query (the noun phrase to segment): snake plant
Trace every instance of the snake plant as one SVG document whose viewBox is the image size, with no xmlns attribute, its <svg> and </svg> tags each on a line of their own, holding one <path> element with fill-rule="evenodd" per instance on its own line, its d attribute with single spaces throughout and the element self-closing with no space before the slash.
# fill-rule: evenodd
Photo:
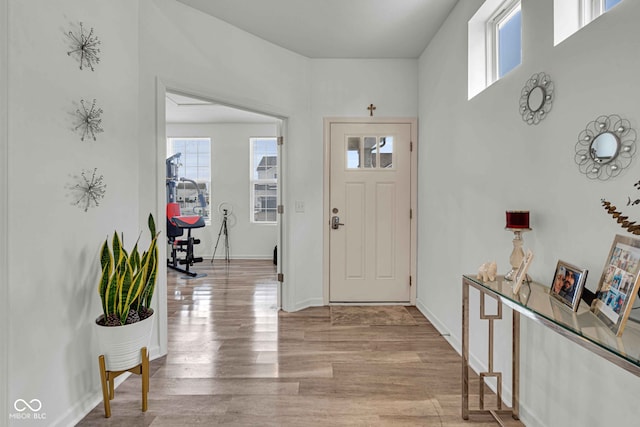
<svg viewBox="0 0 640 427">
<path fill-rule="evenodd" d="M 104 318 L 104 326 L 114 326 L 132 323 L 145 318 L 152 314 L 150 306 L 156 282 L 158 263 L 157 233 L 153 217 L 150 213 L 148 220 L 148 225 L 151 237 L 151 241 L 147 250 L 141 256 L 138 249 L 139 237 L 130 254 L 123 247 L 123 238 L 114 231 L 110 249 L 108 237 L 103 244 L 100 253 L 100 259 L 102 272 L 98 286 L 98 290 L 102 303 Z"/>
</svg>

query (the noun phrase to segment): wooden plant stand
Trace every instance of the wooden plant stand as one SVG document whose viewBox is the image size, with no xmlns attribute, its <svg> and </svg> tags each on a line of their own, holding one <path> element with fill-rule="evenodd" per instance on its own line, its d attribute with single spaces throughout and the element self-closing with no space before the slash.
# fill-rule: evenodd
<svg viewBox="0 0 640 427">
<path fill-rule="evenodd" d="M 147 348 L 144 347 L 140 349 L 142 362 L 138 365 L 127 370 L 119 371 L 110 371 L 106 370 L 106 367 L 104 355 L 99 355 L 99 364 L 102 386 L 105 416 L 108 419 L 111 415 L 110 402 L 114 397 L 114 379 L 125 372 L 133 373 L 142 376 L 142 411 L 147 412 L 147 397 L 149 386 L 149 358 Z"/>
</svg>

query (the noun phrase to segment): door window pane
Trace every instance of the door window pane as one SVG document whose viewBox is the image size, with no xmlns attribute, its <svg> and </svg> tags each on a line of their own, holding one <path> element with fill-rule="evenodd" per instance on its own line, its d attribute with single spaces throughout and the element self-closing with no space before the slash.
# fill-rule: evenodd
<svg viewBox="0 0 640 427">
<path fill-rule="evenodd" d="M 389 168 L 393 168 L 393 136 L 350 136 L 347 140 L 347 169 L 360 169 Z"/>
<path fill-rule="evenodd" d="M 387 136 L 385 137 L 380 137 L 379 147 L 380 155 L 380 168 L 393 168 L 393 136 Z"/>
<path fill-rule="evenodd" d="M 377 149 L 376 141 L 376 137 L 364 137 L 364 157 L 363 155 L 364 162 L 364 168 L 376 168 L 376 147 Z"/>
<path fill-rule="evenodd" d="M 360 161 L 361 141 L 359 137 L 348 137 L 347 142 L 347 169 L 358 169 L 360 166 Z"/>
</svg>

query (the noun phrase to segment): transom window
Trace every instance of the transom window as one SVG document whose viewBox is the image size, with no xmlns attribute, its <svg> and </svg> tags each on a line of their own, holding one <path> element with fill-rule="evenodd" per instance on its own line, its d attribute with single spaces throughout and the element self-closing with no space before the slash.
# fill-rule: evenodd
<svg viewBox="0 0 640 427">
<path fill-rule="evenodd" d="M 583 12 L 582 21 L 582 26 L 587 24 L 599 16 L 603 14 L 622 1 L 623 0 L 582 0 L 583 2 L 582 8 Z"/>
<path fill-rule="evenodd" d="M 520 0 L 485 0 L 482 5 L 468 22 L 468 99 L 472 98 L 517 67 L 522 61 L 522 13 Z"/>
<path fill-rule="evenodd" d="M 488 39 L 492 41 L 493 45 L 489 48 L 492 52 L 487 56 L 494 57 L 489 72 L 490 80 L 494 81 L 501 78 L 520 64 L 522 57 L 522 44 L 521 37 L 522 21 L 520 1 L 510 1 L 500 6 L 498 11 L 489 22 L 488 29 L 492 35 Z"/>
<path fill-rule="evenodd" d="M 554 45 L 557 45 L 570 36 L 600 16 L 609 11 L 624 0 L 554 0 Z"/>
<path fill-rule="evenodd" d="M 277 138 L 273 137 L 263 137 L 261 138 L 250 138 L 251 164 L 251 186 L 250 190 L 251 198 L 251 221 L 257 223 L 277 223 L 277 202 L 278 198 L 277 185 L 278 174 Z"/>
</svg>

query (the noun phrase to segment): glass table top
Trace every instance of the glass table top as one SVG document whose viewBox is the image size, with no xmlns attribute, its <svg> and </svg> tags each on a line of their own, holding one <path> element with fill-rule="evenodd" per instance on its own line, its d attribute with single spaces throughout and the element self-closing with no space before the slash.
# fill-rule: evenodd
<svg viewBox="0 0 640 427">
<path fill-rule="evenodd" d="M 566 336 L 574 335 L 583 339 L 592 346 L 595 346 L 614 356 L 622 358 L 639 369 L 631 371 L 640 376 L 640 323 L 630 319 L 627 322 L 622 335 L 618 336 L 590 311 L 590 306 L 582 299 L 576 312 L 549 294 L 549 287 L 532 281 L 528 284 L 523 284 L 518 294 L 514 294 L 511 287 L 513 282 L 504 280 L 503 276 L 496 277 L 495 281 L 487 282 L 477 279 L 475 275 L 464 275 L 464 278 L 477 288 L 482 288 L 500 297 L 503 302 L 525 315 L 534 319 L 541 318 L 557 328 L 559 332 Z"/>
</svg>

